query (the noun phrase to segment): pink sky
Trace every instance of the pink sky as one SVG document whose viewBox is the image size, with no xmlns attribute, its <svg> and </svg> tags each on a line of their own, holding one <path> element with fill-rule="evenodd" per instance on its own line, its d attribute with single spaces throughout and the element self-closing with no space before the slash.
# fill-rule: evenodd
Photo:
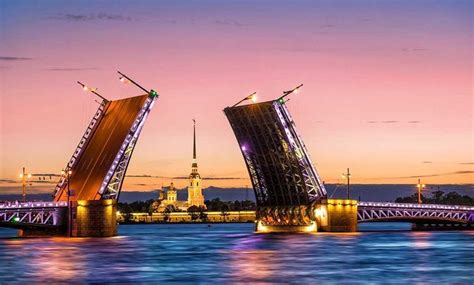
<svg viewBox="0 0 474 285">
<path fill-rule="evenodd" d="M 474 160 L 472 72 L 472 2 L 356 2 L 302 2 L 296 3 L 252 2 L 161 2 L 115 3 L 13 2 L 1 1 L 0 8 L 0 91 L 1 96 L 0 179 L 15 179 L 24 165 L 33 173 L 58 173 L 69 159 L 97 106 L 91 95 L 83 92 L 75 82 L 79 80 L 97 88 L 108 99 L 117 99 L 140 94 L 139 89 L 118 83 L 116 69 L 124 72 L 147 87 L 156 89 L 161 95 L 144 128 L 127 174 L 147 174 L 168 177 L 189 175 L 192 151 L 192 117 L 197 119 L 199 169 L 203 177 L 226 177 L 243 178 L 234 180 L 208 180 L 204 186 L 240 187 L 249 184 L 248 175 L 234 136 L 222 110 L 253 91 L 258 91 L 260 100 L 275 99 L 282 91 L 304 83 L 301 93 L 292 96 L 288 106 L 320 174 L 326 182 L 341 182 L 340 174 L 348 167 L 352 169 L 354 183 L 416 183 L 416 176 L 425 176 L 425 183 L 474 183 Z M 171 182 L 169 178 L 149 180 L 127 179 L 126 190 L 148 189 Z M 177 180 L 178 187 L 184 186 L 187 181 Z"/>
</svg>

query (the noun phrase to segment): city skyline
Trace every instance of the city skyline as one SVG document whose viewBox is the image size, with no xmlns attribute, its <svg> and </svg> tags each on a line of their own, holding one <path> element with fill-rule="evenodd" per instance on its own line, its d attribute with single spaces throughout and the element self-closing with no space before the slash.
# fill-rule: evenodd
<svg viewBox="0 0 474 285">
<path fill-rule="evenodd" d="M 145 86 L 156 89 L 160 96 L 140 138 L 129 168 L 124 191 L 154 189 L 174 178 L 177 188 L 187 184 L 186 178 L 191 155 L 190 132 L 192 118 L 198 119 L 200 131 L 198 135 L 199 163 L 204 186 L 243 187 L 251 184 L 239 148 L 222 110 L 256 90 L 260 102 L 277 98 L 282 92 L 303 83 L 301 92 L 292 96 L 288 106 L 318 171 L 326 183 L 338 183 L 347 166 L 351 168 L 353 183 L 415 183 L 419 176 L 427 183 L 474 183 L 472 73 L 472 35 L 469 31 L 471 18 L 468 1 L 450 5 L 440 2 L 414 3 L 408 2 L 367 4 L 363 9 L 349 2 L 283 4 L 275 7 L 268 3 L 235 3 L 231 8 L 210 2 L 200 3 L 208 8 L 198 10 L 176 3 L 152 3 L 109 5 L 49 2 L 36 6 L 2 2 L 0 54 L 1 94 L 1 149 L 0 153 L 2 189 L 10 188 L 24 165 L 30 173 L 59 173 L 71 155 L 97 106 L 92 95 L 83 92 L 77 85 L 77 79 L 97 89 L 110 100 L 140 94 L 139 89 L 118 83 L 115 70 L 124 71 Z M 145 175 L 164 177 L 143 179 Z M 345 5 L 345 11 L 338 10 L 338 5 Z"/>
</svg>

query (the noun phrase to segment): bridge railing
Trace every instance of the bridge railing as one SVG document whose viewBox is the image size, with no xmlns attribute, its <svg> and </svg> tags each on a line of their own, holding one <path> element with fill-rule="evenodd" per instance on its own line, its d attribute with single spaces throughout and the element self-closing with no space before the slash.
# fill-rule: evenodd
<svg viewBox="0 0 474 285">
<path fill-rule="evenodd" d="M 420 221 L 429 221 L 455 223 L 470 224 L 474 222 L 474 207 L 470 206 L 454 205 L 426 204 L 403 203 L 381 202 L 359 202 L 357 218 L 358 222 L 382 221 L 386 220 L 415 222 Z"/>
<path fill-rule="evenodd" d="M 5 209 L 18 209 L 39 208 L 54 208 L 67 207 L 67 202 L 47 202 L 43 201 L 31 202 L 17 202 L 19 201 L 12 202 L 8 201 L 6 202 L 0 203 L 0 210 Z"/>
<path fill-rule="evenodd" d="M 359 202 L 358 205 L 360 207 L 366 207 L 389 208 L 399 208 L 408 209 L 406 208 L 415 209 L 429 209 L 450 210 L 457 210 L 470 211 L 474 211 L 474 207 L 470 206 L 454 205 L 430 204 L 403 203 L 385 202 Z"/>
</svg>

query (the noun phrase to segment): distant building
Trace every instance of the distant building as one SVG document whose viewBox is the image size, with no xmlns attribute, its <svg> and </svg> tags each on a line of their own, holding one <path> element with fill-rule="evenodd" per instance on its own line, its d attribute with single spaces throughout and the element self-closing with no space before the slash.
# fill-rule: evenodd
<svg viewBox="0 0 474 285">
<path fill-rule="evenodd" d="M 160 190 L 159 200 L 154 202 L 153 206 L 155 211 L 158 212 L 164 212 L 167 208 L 171 210 L 169 211 L 174 211 L 179 210 L 186 211 L 188 207 L 189 207 L 187 202 L 185 201 L 181 201 L 177 199 L 177 193 L 178 189 L 175 188 L 173 183 L 172 181 L 169 187 L 165 187 Z"/>
<path fill-rule="evenodd" d="M 189 176 L 189 183 L 187 188 L 188 192 L 188 197 L 187 201 L 181 201 L 177 199 L 177 190 L 172 182 L 169 187 L 163 187 L 159 192 L 159 199 L 153 203 L 153 207 L 155 212 L 164 212 L 167 208 L 173 211 L 177 210 L 186 211 L 189 207 L 194 206 L 206 208 L 204 201 L 204 197 L 202 193 L 202 186 L 201 184 L 202 180 L 198 172 L 198 167 L 196 157 L 196 135 L 195 120 L 193 120 L 194 124 L 193 129 L 193 153 L 192 170 Z"/>
<path fill-rule="evenodd" d="M 167 190 L 166 195 L 166 202 L 169 204 L 175 204 L 177 201 L 177 191 L 172 181 L 171 183 Z"/>
<path fill-rule="evenodd" d="M 193 119 L 194 124 L 193 129 L 193 153 L 192 170 L 189 176 L 188 195 L 188 206 L 206 207 L 204 203 L 204 196 L 202 195 L 202 191 L 201 184 L 202 180 L 198 172 L 198 167 L 196 157 L 196 135 L 195 120 Z"/>
</svg>

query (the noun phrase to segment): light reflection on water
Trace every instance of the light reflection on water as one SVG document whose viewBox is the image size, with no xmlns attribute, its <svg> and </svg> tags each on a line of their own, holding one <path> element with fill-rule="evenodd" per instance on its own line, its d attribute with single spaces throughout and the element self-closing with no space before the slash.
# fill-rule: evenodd
<svg viewBox="0 0 474 285">
<path fill-rule="evenodd" d="M 73 239 L 57 238 L 14 238 L 15 231 L 0 228 L 0 284 L 16 282 L 65 282 L 80 283 L 103 282 L 125 282 L 142 283 L 146 282 L 235 283 L 283 282 L 300 283 L 316 282 L 329 283 L 449 283 L 472 284 L 474 263 L 474 236 L 472 232 L 410 232 L 408 226 L 401 224 L 375 224 L 362 226 L 365 232 L 340 234 L 326 233 L 304 234 L 253 234 L 253 224 L 227 224 L 207 226 L 208 225 L 122 225 L 119 229 L 120 236 L 112 238 L 77 238 Z M 387 232 L 378 231 L 381 227 L 392 230 Z"/>
</svg>

